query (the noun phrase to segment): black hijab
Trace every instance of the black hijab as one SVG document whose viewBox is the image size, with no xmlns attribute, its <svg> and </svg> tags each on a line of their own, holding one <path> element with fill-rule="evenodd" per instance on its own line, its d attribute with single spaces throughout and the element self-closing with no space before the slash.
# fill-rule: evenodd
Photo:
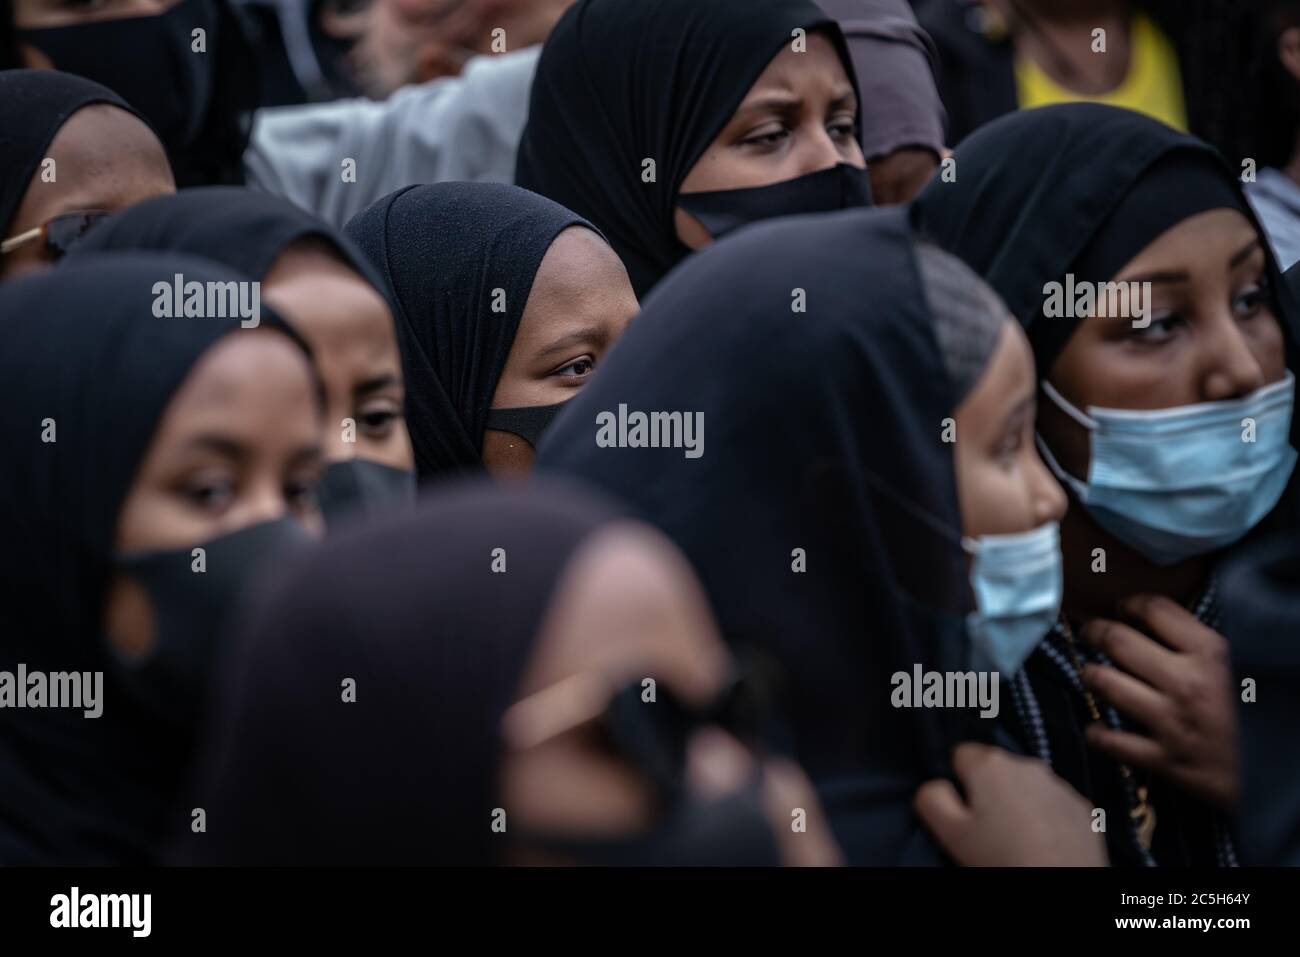
<svg viewBox="0 0 1300 957">
<path fill-rule="evenodd" d="M 526 190 L 502 184 L 444 183 L 407 187 L 386 196 L 356 215 L 343 230 L 378 270 L 394 307 L 406 379 L 407 419 L 419 480 L 459 470 L 479 470 L 486 417 L 542 259 L 560 233 L 571 226 L 594 227 L 562 206 Z"/>
<path fill-rule="evenodd" d="M 137 254 L 109 256 L 7 283 L 0 291 L 0 321 L 7 342 L 0 354 L 0 437 L 9 463 L 0 472 L 0 670 L 104 672 L 101 717 L 87 720 L 79 709 L 0 709 L 0 860 L 6 864 L 146 863 L 166 829 L 193 741 L 146 714 L 113 682 L 100 619 L 120 508 L 167 405 L 204 352 L 239 325 L 239 319 L 159 320 L 151 313 L 153 283 L 179 272 L 198 282 L 239 277 L 211 262 L 191 257 Z M 267 308 L 261 323 L 293 336 Z"/>
<path fill-rule="evenodd" d="M 516 182 L 586 216 L 603 231 L 624 262 L 639 299 L 689 251 L 676 235 L 673 212 L 681 183 L 796 28 L 823 30 L 831 39 L 856 90 L 855 74 L 840 27 L 810 0 L 580 0 L 565 13 L 545 43 L 532 87 L 528 121 L 519 146 Z M 656 160 L 656 183 L 642 181 L 644 159 Z"/>
<path fill-rule="evenodd" d="M 891 706 L 891 676 L 898 670 L 963 670 L 968 655 L 963 623 L 970 602 L 951 449 L 941 440 L 942 422 L 957 404 L 925 302 L 905 214 L 896 210 L 857 210 L 762 223 L 687 260 L 659 289 L 607 359 L 603 371 L 562 411 L 542 442 L 537 468 L 576 476 L 616 495 L 680 545 L 698 571 L 729 643 L 774 658 L 785 674 L 796 759 L 810 772 L 851 862 L 935 862 L 938 856 L 911 812 L 912 793 L 925 777 L 946 773 L 948 750 L 966 716 L 942 709 L 903 710 Z M 687 459 L 682 448 L 598 447 L 601 413 L 617 414 L 626 411 L 702 413 L 705 429 L 703 455 Z M 806 315 L 791 308 L 798 295 L 806 300 Z"/>
<path fill-rule="evenodd" d="M 210 746 L 200 766 L 194 804 L 208 809 L 213 833 L 184 837 L 178 855 L 203 864 L 496 864 L 491 812 L 501 804 L 496 777 L 501 758 L 500 720 L 515 699 L 553 593 L 569 559 L 588 536 L 617 512 L 589 494 L 558 488 L 481 484 L 448 491 L 412 512 L 342 534 L 266 588 L 219 692 Z M 491 555 L 504 548 L 507 572 L 493 572 Z M 343 703 L 343 679 L 355 681 L 355 703 Z"/>
<path fill-rule="evenodd" d="M 386 289 L 364 255 L 332 225 L 282 198 L 240 187 L 214 186 L 194 188 L 150 199 L 120 211 L 99 224 L 80 241 L 69 256 L 79 258 L 108 251 L 153 250 L 186 253 L 211 259 L 255 279 L 262 279 L 285 249 L 300 240 L 316 238 L 328 243 L 352 270 L 364 277 L 382 296 Z"/>
<path fill-rule="evenodd" d="M 57 133 L 73 114 L 84 107 L 95 104 L 108 104 L 119 108 L 144 121 L 140 114 L 109 89 L 82 77 L 51 70 L 20 69 L 0 71 L 0 238 L 10 238 L 10 226 L 39 167 Z"/>
<path fill-rule="evenodd" d="M 1009 114 L 977 130 L 955 149 L 955 181 L 935 177 L 911 206 L 917 233 L 961 257 L 992 285 L 1027 331 L 1042 379 L 1078 324 L 1078 319 L 1043 317 L 1044 285 L 1075 273 L 1076 281 L 1105 282 L 1165 230 L 1198 213 L 1217 208 L 1237 209 L 1264 235 L 1234 176 L 1212 146 L 1145 116 L 1116 107 L 1073 102 Z M 1279 318 L 1288 341 L 1289 365 L 1297 361 L 1297 313 L 1289 307 L 1289 296 L 1280 296 L 1284 306 Z M 1280 274 L 1264 241 L 1273 291 L 1280 293 Z"/>
</svg>

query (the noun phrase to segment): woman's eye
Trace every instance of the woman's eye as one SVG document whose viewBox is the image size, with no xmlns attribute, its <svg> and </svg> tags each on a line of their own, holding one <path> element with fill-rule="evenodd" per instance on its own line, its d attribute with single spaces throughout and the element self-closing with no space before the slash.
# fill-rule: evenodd
<svg viewBox="0 0 1300 957">
<path fill-rule="evenodd" d="M 64 0 L 62 6 L 67 10 L 77 13 L 91 13 L 99 11 L 105 8 L 109 5 L 109 0 Z"/>
<path fill-rule="evenodd" d="M 1266 281 L 1261 280 L 1243 289 L 1236 297 L 1233 302 L 1233 312 L 1239 318 L 1251 318 L 1269 305 L 1270 298 L 1268 285 Z"/>
<path fill-rule="evenodd" d="M 854 135 L 854 125 L 852 119 L 843 119 L 831 123 L 827 127 L 828 132 L 834 137 L 851 139 Z"/>
<path fill-rule="evenodd" d="M 183 487 L 182 494 L 193 505 L 208 512 L 220 512 L 230 504 L 234 497 L 234 483 L 226 480 L 198 480 L 189 483 Z"/>
<path fill-rule="evenodd" d="M 594 369 L 594 359 L 588 356 L 584 356 L 554 371 L 553 375 L 567 376 L 581 378 L 588 376 Z"/>
<path fill-rule="evenodd" d="M 770 146 L 775 145 L 790 135 L 790 131 L 784 127 L 778 128 L 766 128 L 761 131 L 750 135 L 741 140 L 742 145 L 759 146 Z"/>
<path fill-rule="evenodd" d="M 364 433 L 368 436 L 374 438 L 382 438 L 390 434 L 401 414 L 396 408 L 387 407 L 360 410 L 357 417 Z"/>
<path fill-rule="evenodd" d="M 1149 343 L 1162 342 L 1172 337 L 1183 322 L 1182 317 L 1175 313 L 1152 316 L 1147 325 L 1142 327 L 1129 325 L 1128 336 L 1133 339 Z"/>
</svg>

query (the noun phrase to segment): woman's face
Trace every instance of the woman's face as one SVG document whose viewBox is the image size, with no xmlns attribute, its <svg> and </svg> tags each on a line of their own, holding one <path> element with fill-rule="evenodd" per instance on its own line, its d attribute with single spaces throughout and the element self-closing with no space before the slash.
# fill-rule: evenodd
<svg viewBox="0 0 1300 957">
<path fill-rule="evenodd" d="M 662 699 L 670 695 L 687 707 L 705 707 L 722 691 L 732 665 L 697 580 L 678 552 L 658 533 L 638 523 L 622 521 L 596 532 L 566 564 L 514 704 L 502 721 L 505 755 L 500 774 L 500 793 L 512 830 L 593 838 L 630 837 L 650 829 L 657 821 L 654 793 L 644 773 L 609 749 L 594 723 L 610 694 L 630 684 L 644 690 L 646 678 L 655 681 L 656 701 L 642 701 L 644 708 L 666 707 Z M 835 864 L 841 859 L 803 772 L 789 762 L 767 762 L 759 766 L 751 752 L 718 727 L 695 730 L 687 749 L 686 778 L 689 792 L 705 800 L 737 791 L 759 770 L 763 777 L 761 804 L 786 864 Z M 562 863 L 547 853 L 519 844 L 510 855 L 515 863 Z M 791 831 L 792 809 L 802 807 L 810 822 L 806 834 Z"/>
<path fill-rule="evenodd" d="M 1151 281 L 1150 325 L 1136 329 L 1131 320 L 1099 318 L 1081 321 L 1050 370 L 1049 381 L 1075 408 L 1160 409 L 1240 397 L 1285 377 L 1284 343 L 1281 327 L 1270 306 L 1263 248 L 1258 233 L 1246 217 L 1236 210 L 1218 209 L 1198 214 L 1171 228 L 1146 247 L 1114 277 L 1116 281 Z M 1037 427 L 1065 470 L 1081 478 L 1087 475 L 1090 457 L 1088 432 L 1051 402 L 1041 402 Z"/>
<path fill-rule="evenodd" d="M 510 353 L 492 398 L 491 408 L 543 406 L 564 402 L 576 395 L 638 311 L 638 303 L 622 262 L 603 238 L 585 227 L 571 227 L 562 231 L 548 250 L 535 277 Z M 529 473 L 536 451 L 518 435 L 488 428 L 483 441 L 483 461 L 489 472 L 500 476 Z"/>
<path fill-rule="evenodd" d="M 864 169 L 866 165 L 853 128 L 858 106 L 853 87 L 832 42 L 821 34 L 811 33 L 804 53 L 787 44 L 765 69 L 728 122 L 683 180 L 678 192 L 684 194 L 766 186 L 845 163 Z M 702 224 L 679 207 L 674 214 L 678 236 L 690 249 L 699 249 L 713 241 Z"/>
<path fill-rule="evenodd" d="M 97 210 L 113 212 L 152 197 L 175 192 L 175 184 L 165 150 L 147 126 L 132 114 L 109 104 L 95 104 L 77 110 L 57 132 L 44 156 L 54 165 L 42 164 L 37 170 L 5 232 L 5 238 L 15 237 L 66 213 Z M 52 265 L 55 258 L 42 242 L 31 242 L 0 257 L 0 279 L 6 279 Z M 43 175 L 44 169 L 52 170 L 52 177 Z"/>
<path fill-rule="evenodd" d="M 262 290 L 266 302 L 283 315 L 309 344 L 326 393 L 324 455 L 330 463 L 358 458 L 400 469 L 413 469 L 414 459 L 404 416 L 404 390 L 400 355 L 392 315 L 383 297 L 364 279 L 339 260 L 325 243 L 309 241 L 293 244 L 275 260 L 263 279 Z"/>
<path fill-rule="evenodd" d="M 955 413 L 956 439 L 954 458 L 964 534 L 969 537 L 1026 532 L 1064 516 L 1067 503 L 1064 493 L 1039 456 L 1034 441 L 1036 378 L 1032 353 L 1021 329 L 1008 315 L 996 348 L 975 387 L 969 392 Z"/>
<path fill-rule="evenodd" d="M 114 547 L 118 554 L 185 548 L 289 514 L 318 535 L 323 527 L 314 494 L 321 472 L 320 409 L 313 373 L 304 353 L 284 335 L 270 329 L 232 331 L 202 355 L 166 408 L 119 513 Z M 151 607 L 145 589 L 120 572 L 110 580 L 105 616 L 108 634 L 125 654 L 146 654 L 154 641 Z"/>
</svg>

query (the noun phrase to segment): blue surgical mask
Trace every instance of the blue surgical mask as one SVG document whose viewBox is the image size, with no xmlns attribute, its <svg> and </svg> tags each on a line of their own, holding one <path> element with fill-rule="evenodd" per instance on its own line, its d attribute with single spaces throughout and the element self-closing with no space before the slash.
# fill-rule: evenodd
<svg viewBox="0 0 1300 957">
<path fill-rule="evenodd" d="M 1169 565 L 1228 546 L 1243 537 L 1271 511 L 1285 489 L 1298 457 L 1289 442 L 1295 383 L 1289 370 L 1284 380 L 1239 399 L 1156 410 L 1120 410 L 1091 407 L 1081 413 L 1045 381 L 1042 386 L 1048 398 L 1090 432 L 1090 463 L 1086 483 L 1064 471 L 1040 436 L 1037 443 L 1048 465 L 1099 525 L 1158 565 Z"/>
<path fill-rule="evenodd" d="M 967 627 L 974 645 L 977 669 L 996 671 L 1006 679 L 1013 677 L 1033 650 L 1051 630 L 1058 617 L 1063 591 L 1062 561 L 1058 525 L 1054 520 L 1026 533 L 983 536 L 963 539 L 963 548 L 973 556 L 970 581 L 977 608 L 968 616 Z"/>
</svg>

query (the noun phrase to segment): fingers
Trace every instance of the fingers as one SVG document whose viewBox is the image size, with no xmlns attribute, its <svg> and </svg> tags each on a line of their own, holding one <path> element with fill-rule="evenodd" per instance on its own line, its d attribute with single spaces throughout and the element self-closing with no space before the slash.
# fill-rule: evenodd
<svg viewBox="0 0 1300 957">
<path fill-rule="evenodd" d="M 1094 723 L 1087 728 L 1085 734 L 1090 744 L 1100 751 L 1123 763 L 1148 770 L 1162 770 L 1168 762 L 1167 752 L 1161 744 L 1152 739 L 1129 732 L 1116 730 Z"/>
<path fill-rule="evenodd" d="M 1082 630 L 1082 635 L 1089 644 L 1105 654 L 1130 673 L 1141 678 L 1151 685 L 1163 688 L 1177 669 L 1178 655 L 1155 640 L 1127 625 L 1106 619 L 1096 619 L 1087 623 Z"/>
<path fill-rule="evenodd" d="M 1216 632 L 1199 622 L 1192 613 L 1167 597 L 1160 595 L 1135 595 L 1120 603 L 1124 614 L 1145 625 L 1153 636 L 1172 648 L 1187 653 L 1205 652 L 1216 648 L 1223 640 Z"/>
<path fill-rule="evenodd" d="M 973 816 L 962 800 L 954 785 L 946 779 L 935 779 L 922 784 L 914 797 L 914 807 L 918 815 L 943 846 L 951 852 L 961 843 L 963 835 L 973 821 Z"/>
<path fill-rule="evenodd" d="M 1170 716 L 1170 704 L 1168 698 L 1158 690 L 1119 670 L 1105 665 L 1086 664 L 1081 675 L 1084 685 L 1104 698 L 1109 703 L 1127 716 L 1140 722 L 1153 731 L 1164 728 Z"/>
<path fill-rule="evenodd" d="M 957 746 L 954 750 L 952 763 L 955 774 L 969 790 L 973 778 L 991 761 L 996 761 L 1004 752 L 997 748 L 974 742 L 965 742 Z"/>
</svg>

